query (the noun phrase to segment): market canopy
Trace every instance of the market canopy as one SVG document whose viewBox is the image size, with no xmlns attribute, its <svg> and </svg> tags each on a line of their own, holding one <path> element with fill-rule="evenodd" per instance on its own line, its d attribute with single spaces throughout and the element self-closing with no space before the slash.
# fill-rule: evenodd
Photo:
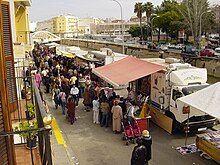
<svg viewBox="0 0 220 165">
<path fill-rule="evenodd" d="M 109 83 L 114 86 L 122 86 L 127 84 L 130 82 L 146 76 L 161 70 L 166 69 L 166 67 L 156 64 L 146 61 L 130 56 L 128 56 L 128 57 L 110 64 L 96 68 L 93 69 L 92 72 L 101 78 Z"/>
<path fill-rule="evenodd" d="M 76 55 L 72 53 L 67 52 L 65 51 L 59 50 L 59 51 L 62 55 L 70 58 L 74 58 Z"/>
<path fill-rule="evenodd" d="M 177 106 L 180 111 L 182 111 L 183 106 L 189 106 L 192 108 L 194 108 L 206 113 L 210 115 L 219 119 L 220 119 L 220 107 L 219 109 L 220 103 L 220 82 L 218 82 L 205 88 L 201 90 L 191 94 L 177 99 Z"/>
</svg>

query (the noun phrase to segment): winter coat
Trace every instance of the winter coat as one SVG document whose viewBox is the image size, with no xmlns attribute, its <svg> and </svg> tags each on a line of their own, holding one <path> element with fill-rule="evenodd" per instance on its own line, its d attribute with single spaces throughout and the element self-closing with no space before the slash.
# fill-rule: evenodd
<svg viewBox="0 0 220 165">
<path fill-rule="evenodd" d="M 141 146 L 135 146 L 132 153 L 131 164 L 132 165 L 146 165 L 148 164 L 146 160 L 146 147 L 143 145 L 139 145 Z"/>
<path fill-rule="evenodd" d="M 143 144 L 146 148 L 146 153 L 147 151 L 146 155 L 146 158 L 148 162 L 151 158 L 151 149 L 152 141 L 151 136 L 147 137 L 142 137 L 141 139 L 143 143 Z"/>
</svg>

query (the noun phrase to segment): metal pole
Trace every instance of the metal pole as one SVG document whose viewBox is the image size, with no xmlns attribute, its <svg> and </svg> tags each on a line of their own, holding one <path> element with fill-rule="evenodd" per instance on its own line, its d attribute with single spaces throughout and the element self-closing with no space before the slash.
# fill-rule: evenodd
<svg viewBox="0 0 220 165">
<path fill-rule="evenodd" d="M 201 29 L 202 21 L 201 23 L 202 19 L 203 14 L 204 14 L 210 11 L 210 10 L 207 11 L 205 11 L 201 13 L 200 18 L 200 23 L 199 36 L 200 34 L 199 39 L 199 51 L 201 48 L 201 41 L 202 37 L 201 35 L 202 31 L 201 33 L 202 29 L 201 31 L 202 27 Z"/>
<path fill-rule="evenodd" d="M 121 21 L 121 27 L 122 41 L 122 53 L 125 54 L 124 43 L 124 30 L 123 23 L 122 10 L 122 5 L 116 0 L 111 0 L 117 3 L 119 5 L 120 9 L 120 15 L 121 19 L 120 17 Z"/>
<path fill-rule="evenodd" d="M 151 40 L 153 43 L 153 22 L 154 18 L 156 18 L 155 16 L 153 19 L 152 17 L 151 24 Z"/>
<path fill-rule="evenodd" d="M 151 40 L 153 43 L 153 21 L 154 19 L 160 17 L 158 15 L 154 15 L 156 16 L 152 18 L 151 23 Z"/>
<path fill-rule="evenodd" d="M 199 51 L 201 48 L 201 23 L 202 15 L 206 12 L 203 12 L 200 16 L 200 23 L 199 36 L 200 34 L 199 41 Z"/>
<path fill-rule="evenodd" d="M 185 140 L 185 147 L 187 144 L 188 135 L 189 127 L 189 112 L 188 114 L 187 123 L 187 127 L 185 133 L 186 133 Z"/>
</svg>

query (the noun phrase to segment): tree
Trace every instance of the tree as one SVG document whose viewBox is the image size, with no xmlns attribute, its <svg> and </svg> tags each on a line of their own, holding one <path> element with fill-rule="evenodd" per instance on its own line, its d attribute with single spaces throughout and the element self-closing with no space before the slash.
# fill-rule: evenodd
<svg viewBox="0 0 220 165">
<path fill-rule="evenodd" d="M 152 3 L 150 2 L 148 2 L 143 5 L 143 6 L 145 13 L 146 11 L 147 22 L 148 26 L 150 24 L 150 20 L 151 16 L 152 15 L 154 11 L 154 7 Z"/>
<path fill-rule="evenodd" d="M 178 8 L 180 12 L 189 26 L 194 40 L 194 43 L 198 48 L 199 46 L 201 34 L 201 30 L 202 28 L 201 26 L 203 23 L 203 19 L 205 15 L 205 13 L 208 13 L 209 11 L 209 5 L 208 0 L 185 0 Z"/>
<path fill-rule="evenodd" d="M 134 13 L 136 13 L 138 18 L 139 18 L 140 22 L 141 37 L 141 42 L 143 40 L 143 36 L 142 21 L 142 15 L 144 11 L 143 5 L 142 2 L 137 2 L 134 7 Z"/>
<path fill-rule="evenodd" d="M 128 29 L 129 35 L 130 33 L 132 37 L 139 37 L 141 34 L 141 30 L 140 26 L 134 25 L 136 26 L 131 26 L 129 30 Z M 143 34 L 143 38 L 144 40 L 148 38 L 146 37 L 149 36 L 149 32 L 150 32 L 149 26 L 145 25 L 143 27 L 142 25 Z"/>
<path fill-rule="evenodd" d="M 161 5 L 156 7 L 155 10 L 156 14 L 159 16 L 158 18 L 154 20 L 154 24 L 158 29 L 158 43 L 160 39 L 160 31 L 165 32 L 167 36 L 167 40 L 168 40 L 168 36 L 172 37 L 170 38 L 174 38 L 178 39 L 178 32 L 181 28 L 178 23 L 180 23 L 182 20 L 182 18 L 178 11 L 176 7 L 178 5 L 176 1 L 172 0 L 164 0 Z M 179 26 L 176 26 L 177 25 Z"/>
</svg>

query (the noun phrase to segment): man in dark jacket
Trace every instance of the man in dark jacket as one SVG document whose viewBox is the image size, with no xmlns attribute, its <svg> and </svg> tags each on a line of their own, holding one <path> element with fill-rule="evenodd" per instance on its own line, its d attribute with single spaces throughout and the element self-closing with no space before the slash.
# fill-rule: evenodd
<svg viewBox="0 0 220 165">
<path fill-rule="evenodd" d="M 48 73 L 45 78 L 45 79 L 46 92 L 44 93 L 49 93 L 50 89 L 50 78 Z"/>
<path fill-rule="evenodd" d="M 152 140 L 148 130 L 143 130 L 142 133 L 141 141 L 142 139 L 143 144 L 146 148 L 146 159 L 148 165 L 148 161 L 151 159 L 151 150 Z"/>
<path fill-rule="evenodd" d="M 138 146 L 135 146 L 132 153 L 131 164 L 132 165 L 147 165 L 146 155 L 147 151 L 146 153 L 146 148 L 143 144 L 142 140 L 138 138 L 136 141 L 137 145 Z"/>
</svg>

